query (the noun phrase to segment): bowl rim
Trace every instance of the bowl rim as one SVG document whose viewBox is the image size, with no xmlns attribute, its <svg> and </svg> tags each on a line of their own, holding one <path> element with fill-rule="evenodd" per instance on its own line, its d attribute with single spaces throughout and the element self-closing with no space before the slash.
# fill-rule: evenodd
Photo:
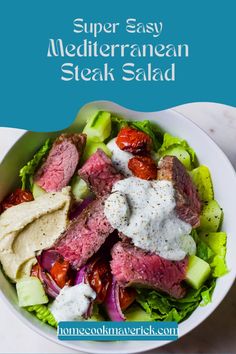
<svg viewBox="0 0 236 354">
<path fill-rule="evenodd" d="M 79 345 L 85 341 L 81 341 L 78 345 L 74 345 L 72 341 L 59 341 L 57 337 L 47 332 L 35 325 L 21 313 L 17 309 L 8 299 L 0 288 L 0 297 L 11 311 L 28 327 L 45 338 L 59 345 L 75 350 L 81 350 L 88 353 L 95 353 L 99 354 L 104 353 L 140 353 L 149 350 L 161 347 L 172 342 L 173 341 L 139 341 L 139 347 L 134 350 L 130 348 L 127 352 L 127 350 L 123 351 L 110 348 L 109 344 L 105 350 L 97 348 L 93 345 L 89 349 Z M 214 148 L 217 154 L 221 154 L 221 157 L 228 166 L 230 172 L 234 177 L 236 183 L 236 172 L 232 164 L 226 155 L 222 150 L 207 133 L 194 122 L 183 114 L 176 111 L 174 107 L 162 111 L 142 112 L 133 110 L 117 104 L 113 102 L 104 100 L 105 101 L 93 101 L 83 106 L 79 112 L 86 107 L 90 105 L 111 105 L 116 108 L 124 110 L 133 114 L 142 114 L 146 113 L 151 114 L 157 114 L 161 112 L 170 112 L 186 123 L 194 126 L 198 133 L 208 139 L 210 143 Z M 198 326 L 211 315 L 220 304 L 228 293 L 236 278 L 236 270 L 231 269 L 230 272 L 231 276 L 229 281 L 227 287 L 214 303 L 211 308 L 210 312 L 191 325 L 185 333 L 180 333 L 179 338 L 180 338 L 192 331 L 192 330 Z M 0 165 L 17 141 L 23 138 L 23 136 L 30 131 L 11 128 L 17 131 L 17 136 L 12 139 L 13 140 L 9 148 L 2 154 L 0 154 Z M 143 346 L 140 345 L 141 343 L 146 344 Z M 6 128 L 0 128 L 1 130 Z M 86 341 L 87 344 L 90 341 Z"/>
</svg>

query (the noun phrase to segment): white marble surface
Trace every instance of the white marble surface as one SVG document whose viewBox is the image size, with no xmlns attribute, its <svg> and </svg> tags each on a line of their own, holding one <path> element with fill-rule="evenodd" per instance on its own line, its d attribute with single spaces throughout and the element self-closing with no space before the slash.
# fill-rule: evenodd
<svg viewBox="0 0 236 354">
<path fill-rule="evenodd" d="M 232 353 L 236 353 L 236 288 L 235 284 L 223 302 L 215 312 L 202 324 L 196 329 L 186 336 L 177 341 L 157 350 L 153 350 L 148 354 L 161 353 Z M 218 144 L 227 155 L 236 169 L 236 108 L 210 103 L 196 103 L 177 107 L 176 111 L 180 112 L 192 120 L 207 132 Z M 0 353 L 74 353 L 75 351 L 69 350 L 59 345 L 53 343 L 35 333 L 19 321 L 9 310 L 5 304 L 0 299 Z"/>
</svg>

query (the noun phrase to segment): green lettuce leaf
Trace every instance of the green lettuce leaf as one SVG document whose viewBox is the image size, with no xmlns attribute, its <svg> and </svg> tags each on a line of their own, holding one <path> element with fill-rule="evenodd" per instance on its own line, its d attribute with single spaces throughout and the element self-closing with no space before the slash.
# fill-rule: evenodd
<svg viewBox="0 0 236 354">
<path fill-rule="evenodd" d="M 44 144 L 27 164 L 20 169 L 19 175 L 21 179 L 22 187 L 23 191 L 27 188 L 29 188 L 32 192 L 33 182 L 33 176 L 36 170 L 39 166 L 43 159 L 51 148 L 52 144 L 50 140 L 51 139 L 47 139 Z"/>
<path fill-rule="evenodd" d="M 211 289 L 207 288 L 209 289 L 207 289 L 203 291 L 202 291 L 201 295 L 202 297 L 202 301 L 201 306 L 204 306 L 211 302 L 211 295 L 212 297 Z"/>
<path fill-rule="evenodd" d="M 49 309 L 47 305 L 32 305 L 34 306 L 30 306 L 26 307 L 26 310 L 34 314 L 38 319 L 44 323 L 48 323 L 49 325 L 53 327 L 57 327 L 57 322 Z"/>
<path fill-rule="evenodd" d="M 206 243 L 201 240 L 199 240 L 197 244 L 196 256 L 197 256 L 205 261 L 209 263 L 209 260 L 214 256 L 214 252 L 212 251 L 210 247 L 208 247 Z"/>
<path fill-rule="evenodd" d="M 215 254 L 219 255 L 224 257 L 226 253 L 226 248 L 227 236 L 225 232 L 221 231 L 219 232 L 214 232 L 204 233 L 200 233 L 200 237 L 212 250 Z"/>
<path fill-rule="evenodd" d="M 203 306 L 211 302 L 211 299 L 213 291 L 214 290 L 216 281 L 212 278 L 205 283 L 199 290 L 189 289 L 186 296 L 182 299 L 175 299 L 164 294 L 160 293 L 156 291 L 151 291 L 147 289 L 137 289 L 137 301 L 146 312 L 150 315 L 152 319 L 160 321 L 175 321 L 179 323 L 191 315 L 191 314 L 199 305 Z"/>
<path fill-rule="evenodd" d="M 108 141 L 117 136 L 121 128 L 128 126 L 129 126 L 142 131 L 149 135 L 151 138 L 153 143 L 153 147 L 154 151 L 158 151 L 162 143 L 163 139 L 163 134 L 159 128 L 154 124 L 153 124 L 148 120 L 140 121 L 126 120 L 118 116 L 111 115 L 112 129 L 112 131 L 110 137 L 106 140 Z"/>
<path fill-rule="evenodd" d="M 158 152 L 161 157 L 169 154 L 167 153 L 169 152 L 175 148 L 181 148 L 187 152 L 189 154 L 192 165 L 194 166 L 196 162 L 196 158 L 195 151 L 190 147 L 186 141 L 178 137 L 173 136 L 168 133 L 165 133 L 164 136 L 163 142 Z"/>
<path fill-rule="evenodd" d="M 160 129 L 159 129 L 153 124 L 148 120 L 143 120 L 145 121 L 130 121 L 129 124 L 130 126 L 140 130 L 147 134 L 151 137 L 153 143 L 153 147 L 154 151 L 158 151 L 159 147 L 160 148 L 162 140 L 162 134 Z"/>
<path fill-rule="evenodd" d="M 118 134 L 121 128 L 128 126 L 128 122 L 121 117 L 112 115 L 111 118 L 111 135 L 109 137 L 105 142 L 107 142 L 116 137 Z"/>
<path fill-rule="evenodd" d="M 209 249 L 210 250 L 208 259 L 205 259 L 210 265 L 212 269 L 212 273 L 213 277 L 220 277 L 227 273 L 229 271 L 228 270 L 225 259 L 226 253 L 226 248 L 227 236 L 225 232 L 211 232 L 209 233 L 200 233 L 199 237 L 199 241 L 197 245 L 197 250 L 200 246 L 199 247 L 200 244 L 202 248 L 204 247 Z"/>
<path fill-rule="evenodd" d="M 213 270 L 212 275 L 217 278 L 218 277 L 220 277 L 228 273 L 228 269 L 225 261 L 225 257 L 219 256 L 221 255 L 216 255 L 213 259 L 209 266 L 211 266 Z"/>
</svg>

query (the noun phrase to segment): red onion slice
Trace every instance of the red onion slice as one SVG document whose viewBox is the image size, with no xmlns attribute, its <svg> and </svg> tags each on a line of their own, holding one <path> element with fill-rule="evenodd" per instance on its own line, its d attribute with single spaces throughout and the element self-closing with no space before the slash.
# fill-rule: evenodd
<svg viewBox="0 0 236 354">
<path fill-rule="evenodd" d="M 40 266 L 39 269 L 39 278 L 43 284 L 46 293 L 53 298 L 55 298 L 59 295 L 61 288 L 58 286 L 49 273 L 44 272 L 41 268 Z"/>
<path fill-rule="evenodd" d="M 74 285 L 78 285 L 82 283 L 83 282 L 87 282 L 85 278 L 86 278 L 86 273 L 88 269 L 88 265 L 84 265 L 77 273 L 75 279 Z M 90 318 L 92 315 L 94 302 L 92 299 L 89 305 L 88 309 L 84 315 L 82 316 L 86 319 Z"/>
<path fill-rule="evenodd" d="M 83 282 L 86 275 L 87 267 L 88 269 L 87 265 L 84 265 L 77 273 L 76 275 L 74 284 L 76 285 L 81 283 Z"/>
<path fill-rule="evenodd" d="M 125 317 L 122 312 L 120 305 L 119 296 L 119 286 L 113 277 L 112 283 L 108 290 L 105 301 L 104 302 L 104 306 L 109 317 L 112 321 L 116 321 L 118 322 L 125 321 Z"/>
<path fill-rule="evenodd" d="M 52 249 L 47 249 L 49 250 L 43 250 L 42 252 L 37 258 L 39 264 L 42 268 L 44 270 L 48 272 L 52 271 L 51 270 L 51 269 L 55 263 L 57 261 L 62 257 L 58 252 Z"/>
</svg>

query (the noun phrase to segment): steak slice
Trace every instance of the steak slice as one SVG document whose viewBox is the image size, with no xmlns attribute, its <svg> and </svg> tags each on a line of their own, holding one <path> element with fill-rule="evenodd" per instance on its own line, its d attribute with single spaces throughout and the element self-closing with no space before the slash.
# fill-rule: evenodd
<svg viewBox="0 0 236 354">
<path fill-rule="evenodd" d="M 176 201 L 176 212 L 179 218 L 187 223 L 191 224 L 191 226 L 197 228 L 200 224 L 200 220 L 201 204 L 199 196 L 197 190 L 192 181 L 191 178 L 182 163 L 174 156 L 164 156 L 160 161 L 158 167 L 157 179 L 162 180 L 167 180 L 172 182 L 176 193 L 175 197 Z"/>
<path fill-rule="evenodd" d="M 34 180 L 37 184 L 47 192 L 56 191 L 60 191 L 63 187 L 67 186 L 71 178 L 75 172 L 84 149 L 86 141 L 86 134 L 61 134 L 55 141 L 52 147 L 46 160 L 39 169 L 36 173 Z"/>
<path fill-rule="evenodd" d="M 71 263 L 74 268 L 78 269 L 87 262 L 90 257 L 98 251 L 107 238 L 114 230 L 105 216 L 104 211 L 104 207 L 105 197 L 102 197 L 91 202 L 85 210 L 75 219 L 71 223 L 65 232 L 57 242 L 54 247 L 63 257 Z"/>
<path fill-rule="evenodd" d="M 118 181 L 124 178 L 124 176 L 116 170 L 112 163 L 111 159 L 99 148 L 87 161 L 83 166 L 78 172 L 79 176 L 89 185 L 91 189 L 95 194 L 98 197 L 109 194 L 111 191 L 114 184 Z"/>
<path fill-rule="evenodd" d="M 164 292 L 175 298 L 183 298 L 186 292 L 181 283 L 185 278 L 186 270 L 188 262 L 186 257 L 183 261 L 170 261 L 162 258 L 155 254 L 146 252 L 126 242 L 119 242 L 113 246 L 111 253 L 112 257 L 111 266 L 112 273 L 120 286 L 136 286 L 156 289 Z"/>
</svg>

